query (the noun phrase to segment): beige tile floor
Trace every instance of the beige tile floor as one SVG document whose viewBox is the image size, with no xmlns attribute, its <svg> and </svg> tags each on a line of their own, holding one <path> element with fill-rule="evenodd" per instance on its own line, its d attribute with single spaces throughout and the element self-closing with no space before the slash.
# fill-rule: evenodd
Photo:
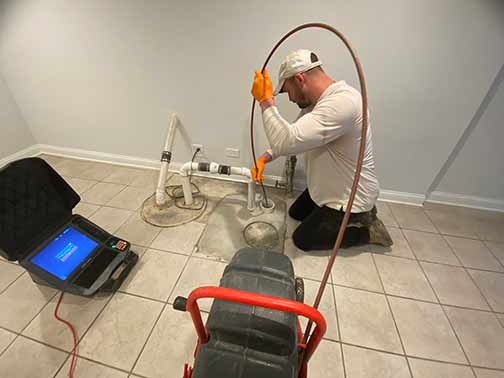
<svg viewBox="0 0 504 378">
<path fill-rule="evenodd" d="M 328 322 L 328 333 L 310 365 L 310 376 L 320 378 L 435 378 L 475 378 L 504 377 L 504 214 L 431 204 L 420 207 L 378 203 L 379 213 L 395 242 L 391 249 L 368 246 L 341 251 L 332 270 L 332 274 L 320 307 Z M 81 195 L 82 201 L 74 211 L 132 242 L 141 259 L 119 291 L 112 296 L 85 298 L 66 295 L 60 313 L 77 327 L 79 341 L 76 377 L 181 377 L 184 362 L 191 361 L 196 339 L 189 316 L 171 309 L 171 304 L 177 295 L 187 295 L 192 288 L 205 284 L 217 284 L 226 264 L 194 255 L 194 249 L 206 226 L 207 216 L 184 226 L 162 230 L 143 223 L 138 211 L 146 196 L 153 191 L 157 176 L 153 171 L 46 156 L 49 161 Z M 52 318 L 52 314 L 57 298 L 56 290 L 36 286 L 20 266 L 1 260 L 0 265 L 0 377 L 67 377 L 71 337 L 66 328 Z M 287 219 L 285 252 L 293 261 L 297 275 L 305 278 L 307 301 L 313 301 L 327 258 L 327 252 L 306 254 L 296 249 L 290 236 L 297 223 Z M 204 192 L 206 187 L 211 196 L 223 195 L 235 189 L 231 184 L 220 190 L 218 180 L 198 180 Z M 210 304 L 205 302 L 201 308 L 208 309 Z"/>
</svg>

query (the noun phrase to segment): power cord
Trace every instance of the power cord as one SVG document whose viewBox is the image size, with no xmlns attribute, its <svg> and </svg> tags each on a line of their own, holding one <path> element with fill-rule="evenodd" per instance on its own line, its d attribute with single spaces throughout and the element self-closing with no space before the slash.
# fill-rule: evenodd
<svg viewBox="0 0 504 378">
<path fill-rule="evenodd" d="M 190 182 L 191 184 L 192 176 L 192 163 L 194 162 L 195 158 L 197 155 L 201 150 L 198 146 L 195 151 L 192 157 L 191 161 L 191 165 L 189 177 Z"/>
<path fill-rule="evenodd" d="M 198 208 L 186 206 L 182 204 L 179 204 L 181 198 L 184 198 L 182 187 L 181 185 L 168 185 L 167 188 L 167 193 L 172 200 L 176 207 L 181 208 L 179 209 L 193 210 L 197 211 L 202 209 L 206 205 L 206 201 L 202 201 L 202 204 Z M 196 158 L 197 154 L 201 152 L 201 148 L 197 148 L 193 154 L 191 161 L 191 167 L 189 175 L 189 181 L 192 188 L 192 194 L 195 196 L 201 195 L 200 189 L 196 184 L 192 183 L 192 164 Z"/>
<path fill-rule="evenodd" d="M 54 310 L 54 317 L 59 321 L 63 323 L 68 326 L 68 327 L 71 331 L 73 337 L 73 341 L 72 358 L 69 371 L 69 378 L 73 378 L 73 371 L 74 371 L 77 354 L 76 350 L 77 348 L 77 334 L 73 325 L 68 321 L 59 317 L 58 312 L 61 303 L 64 295 L 64 292 L 62 291 L 56 306 Z"/>
</svg>

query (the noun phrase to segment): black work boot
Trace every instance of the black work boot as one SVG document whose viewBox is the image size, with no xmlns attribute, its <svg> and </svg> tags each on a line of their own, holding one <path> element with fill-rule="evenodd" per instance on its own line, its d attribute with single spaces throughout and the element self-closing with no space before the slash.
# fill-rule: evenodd
<svg viewBox="0 0 504 378">
<path fill-rule="evenodd" d="M 369 226 L 369 244 L 375 244 L 387 247 L 393 246 L 393 241 L 388 232 L 384 224 L 380 219 L 376 217 Z"/>
</svg>

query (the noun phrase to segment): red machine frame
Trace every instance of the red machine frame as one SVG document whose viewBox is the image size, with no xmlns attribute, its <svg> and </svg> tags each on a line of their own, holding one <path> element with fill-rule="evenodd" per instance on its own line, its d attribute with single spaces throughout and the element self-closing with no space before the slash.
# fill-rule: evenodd
<svg viewBox="0 0 504 378">
<path fill-rule="evenodd" d="M 205 344 L 208 340 L 208 332 L 203 322 L 197 300 L 204 298 L 218 299 L 233 302 L 266 308 L 291 313 L 305 317 L 317 325 L 305 344 L 303 342 L 303 335 L 299 319 L 297 320 L 298 340 L 298 347 L 300 352 L 300 356 L 298 368 L 299 373 L 298 378 L 307 378 L 307 366 L 308 362 L 321 341 L 326 331 L 326 322 L 323 316 L 319 311 L 312 307 L 297 301 L 276 297 L 264 295 L 227 288 L 211 286 L 207 286 L 198 288 L 192 291 L 187 300 L 186 309 L 191 315 L 198 337 L 198 341 L 194 355 L 196 359 L 202 344 Z M 192 368 L 186 363 L 184 367 L 184 373 L 183 378 L 192 378 Z"/>
</svg>

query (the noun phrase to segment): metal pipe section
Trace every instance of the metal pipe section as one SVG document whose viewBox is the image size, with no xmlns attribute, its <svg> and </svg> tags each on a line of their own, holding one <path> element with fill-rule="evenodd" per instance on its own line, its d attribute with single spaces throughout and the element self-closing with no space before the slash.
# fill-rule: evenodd
<svg viewBox="0 0 504 378">
<path fill-rule="evenodd" d="M 157 186 L 156 191 L 156 203 L 158 206 L 162 206 L 166 203 L 167 199 L 167 195 L 165 189 L 168 170 L 172 155 L 171 151 L 173 146 L 177 124 L 177 118 L 175 113 L 172 113 L 168 129 L 168 133 L 165 142 L 164 148 L 161 157 L 161 165 L 159 177 Z"/>
<path fill-rule="evenodd" d="M 248 194 L 247 209 L 252 212 L 256 209 L 256 203 L 255 199 L 256 195 L 256 188 L 255 181 L 253 180 L 249 180 L 248 183 Z"/>
<path fill-rule="evenodd" d="M 294 177 L 295 169 L 297 161 L 297 157 L 294 155 L 287 157 L 285 165 L 286 179 L 286 194 L 290 196 L 291 195 L 293 194 L 294 186 Z"/>
<path fill-rule="evenodd" d="M 190 183 L 190 173 L 194 171 L 204 172 L 208 172 L 212 174 L 231 175 L 236 175 L 243 176 L 248 178 L 248 189 L 247 208 L 250 212 L 256 209 L 255 197 L 256 189 L 255 182 L 252 178 L 250 169 L 241 167 L 236 167 L 225 165 L 221 165 L 214 162 L 209 163 L 205 162 L 198 163 L 196 162 L 186 162 L 180 169 L 180 175 L 182 178 L 182 185 L 184 196 L 185 205 L 191 205 L 193 201 L 192 191 Z"/>
</svg>

